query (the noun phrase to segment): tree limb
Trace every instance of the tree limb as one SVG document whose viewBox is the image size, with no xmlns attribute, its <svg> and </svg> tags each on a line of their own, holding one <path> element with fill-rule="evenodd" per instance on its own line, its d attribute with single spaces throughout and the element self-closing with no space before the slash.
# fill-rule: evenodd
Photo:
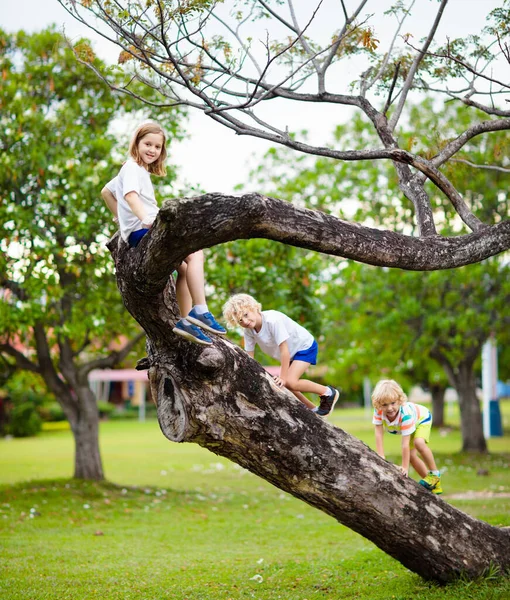
<svg viewBox="0 0 510 600">
<path fill-rule="evenodd" d="M 441 19 L 448 0 L 441 0 L 441 3 L 436 15 L 433 25 L 422 48 L 414 60 L 401 92 L 399 102 L 390 120 L 389 125 L 390 131 L 394 131 L 403 110 L 407 97 L 412 85 L 416 72 L 428 49 L 433 40 Z"/>
<path fill-rule="evenodd" d="M 135 337 L 125 344 L 121 350 L 112 352 L 107 356 L 93 360 L 79 367 L 79 375 L 80 379 L 85 379 L 92 370 L 97 369 L 113 368 L 122 362 L 139 342 L 145 337 L 145 332 L 142 332 L 136 335 Z"/>
<path fill-rule="evenodd" d="M 510 221 L 504 221 L 471 234 L 448 237 L 435 236 L 423 239 L 348 223 L 325 213 L 298 207 L 286 202 L 256 194 L 237 196 L 218 194 L 206 194 L 193 198 L 184 198 L 165 201 L 151 231 L 143 239 L 137 251 L 132 253 L 132 269 L 139 273 L 139 293 L 146 301 L 161 292 L 167 284 L 170 274 L 186 256 L 199 249 L 239 239 L 263 238 L 373 265 L 421 271 L 453 268 L 477 262 L 510 248 Z M 125 243 L 116 236 L 109 244 L 109 249 Z"/>
<path fill-rule="evenodd" d="M 40 370 L 37 364 L 33 362 L 20 351 L 18 350 L 8 342 L 3 342 L 5 343 L 0 343 L 0 353 L 10 356 L 15 359 L 15 364 L 18 369 L 24 370 L 35 373 L 40 373 Z"/>
</svg>

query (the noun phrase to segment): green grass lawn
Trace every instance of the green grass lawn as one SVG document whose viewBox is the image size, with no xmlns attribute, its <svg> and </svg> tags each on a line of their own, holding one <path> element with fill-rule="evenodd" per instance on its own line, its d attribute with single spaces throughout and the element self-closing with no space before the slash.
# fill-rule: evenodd
<svg viewBox="0 0 510 600">
<path fill-rule="evenodd" d="M 0 599 L 128 599 L 147 600 L 269 599 L 300 600 L 348 598 L 363 599 L 509 599 L 510 579 L 492 578 L 440 587 L 422 580 L 369 542 L 327 516 L 284 493 L 232 463 L 193 444 L 172 444 L 161 435 L 157 422 L 112 421 L 101 424 L 101 447 L 108 484 L 71 481 L 73 446 L 69 430 L 45 432 L 36 438 L 0 440 Z M 459 455 L 460 435 L 456 428 L 432 433 L 431 445 L 443 474 L 444 499 L 463 510 L 494 525 L 510 526 L 510 403 L 503 404 L 506 437 L 489 440 L 490 455 L 482 457 Z M 336 410 L 332 422 L 374 446 L 370 418 L 362 409 Z M 388 439 L 388 458 L 398 461 L 398 440 Z"/>
</svg>

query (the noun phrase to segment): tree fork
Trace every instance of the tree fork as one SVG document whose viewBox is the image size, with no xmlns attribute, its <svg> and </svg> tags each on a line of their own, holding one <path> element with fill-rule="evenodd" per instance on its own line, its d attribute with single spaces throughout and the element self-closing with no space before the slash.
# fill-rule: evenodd
<svg viewBox="0 0 510 600">
<path fill-rule="evenodd" d="M 179 201 L 166 203 L 151 233 L 144 238 L 137 249 L 131 249 L 116 235 L 108 245 L 116 262 L 118 283 L 126 307 L 147 333 L 148 358 L 141 365 L 149 368 L 149 380 L 153 397 L 156 401 L 160 426 L 165 436 L 175 442 L 194 442 L 233 461 L 276 486 L 331 516 L 368 539 L 408 568 L 427 579 L 445 583 L 464 575 L 475 578 L 495 566 L 505 572 L 510 566 L 510 532 L 475 519 L 456 509 L 401 474 L 398 468 L 381 458 L 362 442 L 340 429 L 329 425 L 303 406 L 289 393 L 278 388 L 257 362 L 227 340 L 214 337 L 214 346 L 205 348 L 185 341 L 172 333 L 172 327 L 178 317 L 171 271 L 202 238 L 209 246 L 222 229 L 237 226 L 230 220 L 225 222 L 221 204 L 211 203 L 212 194 L 207 196 L 210 208 L 201 207 L 210 225 L 202 227 L 189 201 L 185 202 L 189 219 L 181 222 L 177 215 L 170 232 L 168 213 L 179 207 Z M 168 284 L 159 286 L 165 275 Z"/>
</svg>

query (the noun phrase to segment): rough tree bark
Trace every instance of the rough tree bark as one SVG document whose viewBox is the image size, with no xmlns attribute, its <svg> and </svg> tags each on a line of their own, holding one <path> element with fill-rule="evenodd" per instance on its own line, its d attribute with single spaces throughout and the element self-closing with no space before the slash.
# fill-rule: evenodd
<svg viewBox="0 0 510 600">
<path fill-rule="evenodd" d="M 397 468 L 378 456 L 362 442 L 340 429 L 327 424 L 302 405 L 290 394 L 277 388 L 259 365 L 227 340 L 215 338 L 214 346 L 205 348 L 189 343 L 172 334 L 171 328 L 178 318 L 174 283 L 170 274 L 186 255 L 203 247 L 233 239 L 257 235 L 304 246 L 320 251 L 344 255 L 356 244 L 355 231 L 343 236 L 341 222 L 324 214 L 301 210 L 277 201 L 253 196 L 236 198 L 207 195 L 196 199 L 173 200 L 165 203 L 154 226 L 136 249 L 131 249 L 116 235 L 109 244 L 117 269 L 117 280 L 126 308 L 146 331 L 148 357 L 141 366 L 148 368 L 152 395 L 157 401 L 159 423 L 165 436 L 175 442 L 194 442 L 237 463 L 287 492 L 328 514 L 365 537 L 413 571 L 428 579 L 446 583 L 462 574 L 475 578 L 492 565 L 505 569 L 510 566 L 510 532 L 473 519 L 427 491 L 411 479 L 402 477 Z M 382 263 L 393 253 L 405 255 L 403 247 L 381 249 Z"/>
</svg>

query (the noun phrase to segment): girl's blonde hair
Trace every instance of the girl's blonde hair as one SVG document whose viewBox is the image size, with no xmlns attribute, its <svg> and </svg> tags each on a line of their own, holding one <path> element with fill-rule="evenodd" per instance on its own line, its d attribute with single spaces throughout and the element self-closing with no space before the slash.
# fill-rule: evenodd
<svg viewBox="0 0 510 600">
<path fill-rule="evenodd" d="M 146 166 L 149 172 L 158 176 L 162 176 L 166 175 L 165 161 L 167 157 L 166 142 L 166 136 L 164 130 L 158 123 L 152 122 L 147 122 L 140 124 L 134 133 L 129 146 L 129 154 L 139 166 Z M 163 139 L 161 153 L 157 160 L 149 165 L 145 165 L 139 153 L 138 148 L 139 143 L 147 134 L 160 134 Z"/>
<path fill-rule="evenodd" d="M 243 313 L 249 310 L 256 310 L 260 312 L 262 308 L 261 304 L 256 301 L 251 295 L 239 293 L 232 296 L 230 298 L 223 306 L 223 315 L 228 324 L 234 327 L 239 325 L 239 321 Z"/>
<path fill-rule="evenodd" d="M 384 404 L 396 401 L 401 405 L 407 402 L 407 397 L 400 385 L 395 380 L 380 380 L 376 385 L 371 396 L 373 405 L 375 409 L 380 410 Z"/>
</svg>

